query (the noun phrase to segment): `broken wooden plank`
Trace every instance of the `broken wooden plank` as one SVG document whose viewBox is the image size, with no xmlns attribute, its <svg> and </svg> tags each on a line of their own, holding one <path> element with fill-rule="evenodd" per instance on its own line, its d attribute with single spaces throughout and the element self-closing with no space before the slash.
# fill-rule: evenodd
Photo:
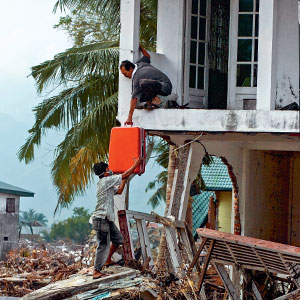
<svg viewBox="0 0 300 300">
<path fill-rule="evenodd" d="M 252 290 L 254 295 L 257 300 L 263 300 L 263 299 L 254 281 L 252 279 Z"/>
<path fill-rule="evenodd" d="M 188 269 L 188 275 L 191 272 L 197 262 L 199 257 L 201 253 L 202 252 L 207 240 L 207 238 L 204 238 L 201 243 L 191 263 Z"/>
<path fill-rule="evenodd" d="M 137 271 L 127 268 L 119 268 L 124 271 L 110 275 L 109 276 L 97 279 L 93 279 L 92 276 L 79 275 L 75 275 L 66 280 L 58 281 L 24 296 L 20 299 L 25 300 L 41 300 L 62 299 L 76 294 L 82 292 L 98 288 L 99 284 L 103 284 L 112 282 L 116 280 L 132 276 L 136 276 Z"/>
<path fill-rule="evenodd" d="M 152 266 L 154 265 L 154 263 L 151 251 L 151 247 L 149 239 L 149 237 L 146 225 L 145 218 L 143 218 L 142 223 L 141 223 L 144 235 L 145 248 L 147 257 L 149 257 L 150 258 L 149 265 Z M 147 259 L 144 260 L 144 261 L 145 262 Z"/>
<path fill-rule="evenodd" d="M 221 279 L 227 292 L 231 298 L 233 300 L 238 300 L 240 299 L 239 295 L 235 289 L 233 284 L 225 268 L 222 264 L 214 263 L 214 265 Z"/>
<path fill-rule="evenodd" d="M 197 290 L 199 291 L 201 290 L 205 275 L 210 259 L 214 246 L 215 242 L 213 239 L 210 244 L 210 246 L 206 255 L 206 256 L 202 271 L 200 275 L 200 278 L 197 286 Z"/>
<path fill-rule="evenodd" d="M 292 296 L 298 295 L 300 294 L 300 290 L 298 289 L 294 291 L 283 296 L 281 296 L 273 300 L 284 300 L 291 299 Z"/>
</svg>

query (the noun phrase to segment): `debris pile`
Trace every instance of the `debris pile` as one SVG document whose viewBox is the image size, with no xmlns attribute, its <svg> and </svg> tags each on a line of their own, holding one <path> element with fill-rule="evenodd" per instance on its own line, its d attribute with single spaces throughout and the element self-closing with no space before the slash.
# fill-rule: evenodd
<svg viewBox="0 0 300 300">
<path fill-rule="evenodd" d="M 49 244 L 40 246 L 34 243 L 25 243 L 25 245 L 10 252 L 5 262 L 0 262 L 0 296 L 10 296 L 21 297 L 52 282 L 68 278 L 73 274 L 77 273 L 82 269 L 90 266 L 92 259 L 92 252 L 82 246 L 68 245 L 64 243 Z"/>
</svg>

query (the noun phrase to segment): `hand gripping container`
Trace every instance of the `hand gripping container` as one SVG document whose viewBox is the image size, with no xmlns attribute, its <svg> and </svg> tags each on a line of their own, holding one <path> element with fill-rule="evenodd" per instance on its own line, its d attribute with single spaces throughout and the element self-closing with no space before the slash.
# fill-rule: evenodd
<svg viewBox="0 0 300 300">
<path fill-rule="evenodd" d="M 133 172 L 140 175 L 145 172 L 145 165 L 146 145 L 145 138 L 146 134 L 144 129 L 137 127 L 114 127 L 111 131 L 109 150 L 109 169 L 115 173 L 120 174 L 124 172 L 130 168 L 133 164 L 135 159 L 141 156 L 143 160 L 140 166 L 137 167 Z"/>
</svg>

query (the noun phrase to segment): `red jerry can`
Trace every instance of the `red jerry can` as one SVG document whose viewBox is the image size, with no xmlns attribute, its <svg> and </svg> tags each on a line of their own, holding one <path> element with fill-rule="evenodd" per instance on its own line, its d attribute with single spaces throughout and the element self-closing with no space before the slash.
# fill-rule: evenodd
<svg viewBox="0 0 300 300">
<path fill-rule="evenodd" d="M 146 145 L 145 138 L 146 134 L 144 129 L 136 127 L 114 127 L 111 131 L 109 150 L 109 169 L 115 173 L 120 174 L 124 172 L 130 168 L 133 164 L 135 159 L 141 156 L 143 160 L 140 166 L 137 167 L 133 172 L 140 175 L 145 172 L 145 165 Z"/>
</svg>

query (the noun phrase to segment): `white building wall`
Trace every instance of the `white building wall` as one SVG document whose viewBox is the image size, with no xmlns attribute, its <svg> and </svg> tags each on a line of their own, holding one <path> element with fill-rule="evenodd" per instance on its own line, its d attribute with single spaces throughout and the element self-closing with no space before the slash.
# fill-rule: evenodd
<svg viewBox="0 0 300 300">
<path fill-rule="evenodd" d="M 157 65 L 155 62 L 156 58 L 153 54 L 153 65 L 157 66 L 162 71 L 167 74 L 171 81 L 173 86 L 173 93 L 177 94 L 179 98 L 178 101 L 180 104 L 183 91 L 183 67 L 184 47 L 183 38 L 184 36 L 185 0 L 158 0 L 157 33 L 157 53 L 163 54 L 163 57 Z"/>
<path fill-rule="evenodd" d="M 298 0 L 265 0 L 260 2 L 259 21 L 260 19 L 259 36 L 258 61 L 258 76 L 257 99 L 257 109 L 268 110 L 278 109 L 287 105 L 293 102 L 299 102 L 299 36 L 298 13 Z"/>
</svg>

